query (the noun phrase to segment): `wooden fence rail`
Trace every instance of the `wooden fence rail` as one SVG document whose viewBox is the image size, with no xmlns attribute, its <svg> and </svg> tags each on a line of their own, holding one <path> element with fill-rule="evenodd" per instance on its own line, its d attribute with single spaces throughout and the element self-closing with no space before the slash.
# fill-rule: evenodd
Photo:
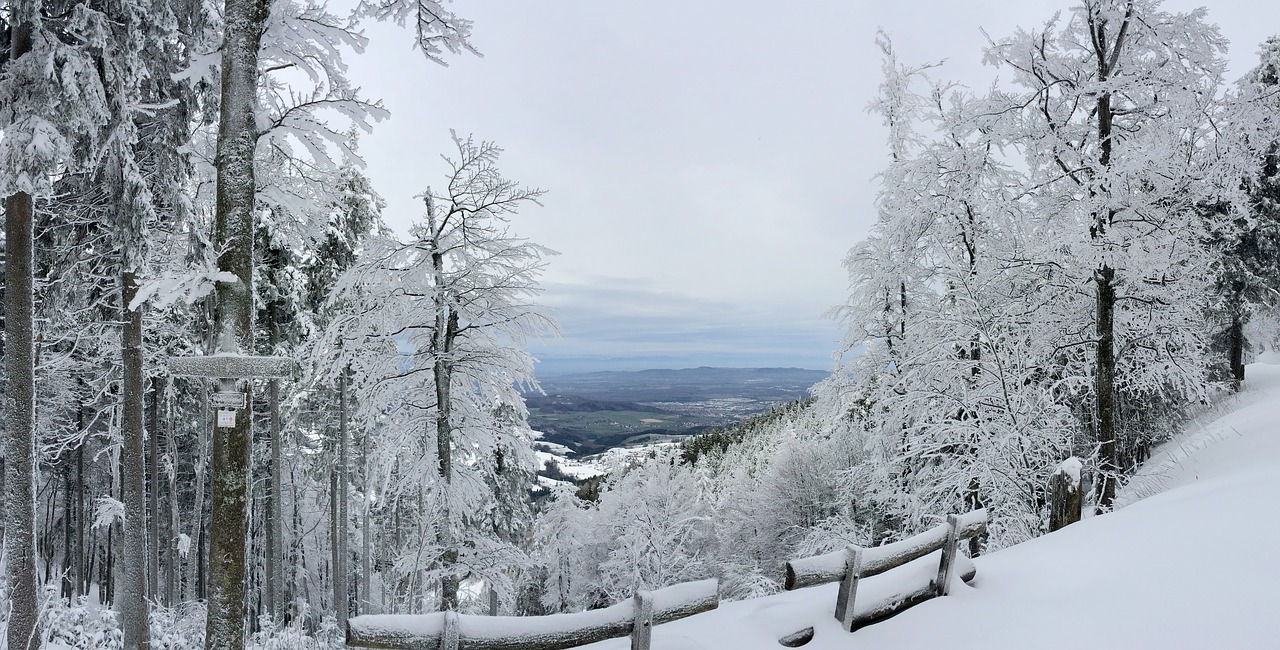
<svg viewBox="0 0 1280 650">
<path fill-rule="evenodd" d="M 662 589 L 638 592 L 633 599 L 603 609 L 574 613 L 532 617 L 459 615 L 453 612 L 439 612 L 421 615 L 366 615 L 348 620 L 346 644 L 353 647 L 416 650 L 561 650 L 613 638 L 632 636 L 632 650 L 650 650 L 649 642 L 653 626 L 718 608 L 718 580 L 712 579 L 675 585 Z"/>
<path fill-rule="evenodd" d="M 987 526 L 987 515 L 984 508 L 961 515 L 948 515 L 947 522 L 910 538 L 878 547 L 866 548 L 851 545 L 844 550 L 813 557 L 789 561 L 786 565 L 785 589 L 790 590 L 837 581 L 841 583 L 836 605 L 835 616 L 845 630 L 850 632 L 888 617 L 926 600 L 947 594 L 952 577 L 957 574 L 967 582 L 977 574 L 973 562 L 958 551 L 959 541 L 985 533 Z M 943 551 L 936 578 L 919 589 L 895 592 L 888 598 L 867 603 L 855 611 L 855 604 L 859 581 L 885 572 L 939 550 Z"/>
<path fill-rule="evenodd" d="M 631 636 L 631 650 L 649 650 L 653 626 L 714 609 L 719 605 L 717 579 L 677 584 L 660 590 L 638 592 L 633 599 L 603 609 L 574 613 L 532 617 L 460 615 L 451 611 L 417 615 L 363 615 L 348 620 L 346 644 L 351 647 L 408 650 L 564 650 L 608 639 Z M 949 515 L 946 523 L 904 540 L 874 548 L 850 546 L 842 551 L 786 562 L 786 590 L 840 581 L 835 614 L 844 629 L 851 632 L 934 597 L 946 595 L 955 574 L 967 582 L 976 577 L 974 562 L 959 552 L 959 541 L 987 532 L 987 511 L 978 510 L 961 515 Z M 942 551 L 936 577 L 920 588 L 893 591 L 888 598 L 865 599 L 855 611 L 858 582 L 938 551 Z M 792 648 L 812 638 L 812 628 L 780 639 L 782 644 Z"/>
</svg>

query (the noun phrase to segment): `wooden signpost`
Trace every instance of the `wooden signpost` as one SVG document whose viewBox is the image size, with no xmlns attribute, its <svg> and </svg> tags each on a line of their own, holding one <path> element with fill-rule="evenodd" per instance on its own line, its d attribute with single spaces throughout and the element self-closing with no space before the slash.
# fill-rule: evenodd
<svg viewBox="0 0 1280 650">
<path fill-rule="evenodd" d="M 171 374 L 175 376 L 192 376 L 229 379 L 286 378 L 290 376 L 295 365 L 294 359 L 286 357 L 249 356 L 235 355 L 210 355 L 208 356 L 175 357 L 168 359 L 168 366 Z"/>
<path fill-rule="evenodd" d="M 269 379 L 286 378 L 291 375 L 295 364 L 293 359 L 286 357 L 215 355 L 208 356 L 174 357 L 167 360 L 170 373 L 175 376 L 190 376 L 217 379 Z M 247 407 L 246 393 L 233 390 L 225 390 L 221 388 L 211 396 L 210 404 L 217 409 L 216 424 L 217 428 L 233 428 L 236 423 L 236 412 Z"/>
</svg>

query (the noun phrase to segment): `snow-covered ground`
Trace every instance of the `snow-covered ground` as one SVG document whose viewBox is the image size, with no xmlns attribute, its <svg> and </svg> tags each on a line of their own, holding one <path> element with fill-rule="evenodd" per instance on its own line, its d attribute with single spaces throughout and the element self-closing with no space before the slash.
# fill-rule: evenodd
<svg viewBox="0 0 1280 650">
<path fill-rule="evenodd" d="M 1197 425 L 1155 455 L 1134 484 L 1124 507 L 1111 514 L 1089 518 L 1055 533 L 975 559 L 978 576 L 969 586 L 957 581 L 949 597 L 933 599 L 894 618 L 848 635 L 832 617 L 837 585 L 826 585 L 754 600 L 723 604 L 718 610 L 655 627 L 652 647 L 664 650 L 777 650 L 779 637 L 812 625 L 816 634 L 805 649 L 1062 649 L 1280 648 L 1280 366 L 1256 364 L 1248 368 L 1247 389 L 1224 416 Z M 629 648 L 627 638 L 587 646 L 599 650 Z M 893 572 L 867 581 L 895 579 Z"/>
</svg>

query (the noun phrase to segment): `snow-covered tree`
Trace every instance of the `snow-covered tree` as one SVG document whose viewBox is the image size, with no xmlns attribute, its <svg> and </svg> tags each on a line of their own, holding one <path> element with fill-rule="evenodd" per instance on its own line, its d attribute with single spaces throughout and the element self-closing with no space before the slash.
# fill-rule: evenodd
<svg viewBox="0 0 1280 650">
<path fill-rule="evenodd" d="M 1209 119 L 1220 91 L 1225 43 L 1215 27 L 1205 23 L 1203 9 L 1185 15 L 1162 12 L 1156 0 L 1087 0 L 1038 30 L 1022 32 L 992 44 L 985 58 L 1009 72 L 1015 89 L 1006 99 L 1019 119 L 1003 137 L 1019 149 L 1029 172 L 1026 194 L 1042 233 L 1062 242 L 1062 280 L 1091 284 L 1091 295 L 1064 291 L 1058 300 L 1078 302 L 1059 329 L 1067 343 L 1093 348 L 1093 356 L 1081 371 L 1091 380 L 1089 429 L 1097 446 L 1099 506 L 1110 507 L 1119 476 L 1149 447 L 1153 421 L 1181 402 L 1204 398 L 1207 386 L 1203 361 L 1205 324 L 1200 318 L 1207 274 L 1199 249 L 1197 203 L 1202 194 L 1203 147 L 1213 133 Z"/>
<path fill-rule="evenodd" d="M 522 402 L 516 390 L 532 383 L 532 360 L 522 346 L 552 326 L 533 300 L 539 291 L 537 281 L 550 250 L 513 235 L 508 221 L 524 204 L 536 202 L 542 192 L 503 178 L 496 165 L 501 151 L 495 144 L 454 136 L 456 155 L 444 157 L 448 168 L 443 189 L 424 192 L 425 213 L 404 243 L 391 238 L 372 238 L 357 265 L 339 280 L 334 296 L 351 303 L 349 316 L 336 318 L 325 347 L 330 351 L 371 341 L 385 351 L 373 358 L 380 367 L 361 369 L 367 389 L 360 398 L 362 405 L 382 412 L 390 427 L 419 431 L 420 440 L 404 447 L 433 459 L 431 474 L 406 474 L 430 482 L 437 552 L 432 571 L 442 585 L 441 607 L 456 608 L 458 581 L 470 574 L 495 579 L 491 562 L 508 545 L 500 540 L 516 513 L 503 504 L 512 498 L 521 501 L 534 465 Z"/>
<path fill-rule="evenodd" d="M 54 180 L 66 169 L 80 169 L 95 152 L 100 127 L 108 121 L 103 89 L 82 39 L 92 27 L 81 22 L 85 15 L 78 3 L 45 3 L 33 1 L 13 1 L 5 3 L 9 50 L 0 77 L 0 196 L 5 196 L 5 434 L 5 534 L 6 580 L 11 607 L 7 637 L 10 650 L 35 648 L 41 641 L 38 625 L 35 490 L 37 475 L 34 333 L 33 275 L 35 203 L 51 195 Z"/>
<path fill-rule="evenodd" d="M 1279 303 L 1280 271 L 1274 261 L 1280 253 L 1280 187 L 1277 149 L 1280 138 L 1280 121 L 1276 120 L 1277 94 L 1280 89 L 1280 38 L 1272 37 L 1260 46 L 1260 64 L 1242 79 L 1214 120 L 1219 127 L 1212 145 L 1212 157 L 1217 163 L 1209 170 L 1213 189 L 1201 209 L 1205 213 L 1206 246 L 1214 251 L 1214 297 L 1210 311 L 1221 331 L 1213 340 L 1216 354 L 1226 362 L 1214 365 L 1230 380 L 1233 390 L 1240 390 L 1250 347 L 1273 342 L 1274 334 L 1258 336 L 1263 330 L 1274 330 L 1274 319 L 1266 317 Z M 1245 332 L 1251 324 L 1255 326 L 1253 338 Z"/>
</svg>

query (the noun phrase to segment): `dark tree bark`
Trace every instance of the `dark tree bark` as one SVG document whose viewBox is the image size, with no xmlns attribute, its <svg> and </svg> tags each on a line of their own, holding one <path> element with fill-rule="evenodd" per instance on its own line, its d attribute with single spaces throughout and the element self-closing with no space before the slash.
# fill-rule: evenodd
<svg viewBox="0 0 1280 650">
<path fill-rule="evenodd" d="M 1113 504 L 1116 492 L 1117 473 L 1120 468 L 1120 447 L 1117 440 L 1116 419 L 1114 328 L 1115 292 L 1114 280 L 1115 270 L 1105 266 L 1094 273 L 1094 277 L 1097 300 L 1096 315 L 1096 330 L 1097 338 L 1095 364 L 1095 380 L 1098 452 L 1099 456 L 1099 486 L 1098 490 L 1099 508 L 1107 509 Z"/>
<path fill-rule="evenodd" d="M 339 428 L 339 449 L 338 472 L 339 483 L 338 502 L 340 555 L 338 568 L 341 587 L 341 598 L 339 602 L 337 615 L 340 629 L 344 628 L 351 609 L 350 589 L 352 582 L 349 569 L 350 548 L 349 539 L 349 453 L 348 442 L 350 434 L 349 427 L 349 412 L 350 408 L 347 370 L 344 369 L 339 380 L 339 405 L 340 409 Z"/>
<path fill-rule="evenodd" d="M 1109 509 L 1114 501 L 1118 471 L 1121 465 L 1116 420 L 1117 403 L 1114 384 L 1116 371 L 1115 347 L 1115 269 L 1104 262 L 1094 273 L 1096 300 L 1095 326 L 1097 338 L 1095 361 L 1095 377 L 1097 441 L 1099 446 L 1099 475 L 1098 504 L 1100 509 Z M 1088 20 L 1097 66 L 1098 81 L 1105 83 L 1110 79 L 1125 45 L 1126 35 L 1133 11 L 1133 3 L 1128 1 L 1126 14 L 1113 39 L 1108 34 L 1108 22 L 1094 7 L 1090 9 Z M 1109 92 L 1102 92 L 1096 102 L 1097 129 L 1100 168 L 1105 170 L 1111 167 L 1113 150 L 1113 98 Z M 1115 209 L 1109 208 L 1095 210 L 1090 235 L 1096 240 L 1102 240 L 1114 221 Z M 1091 196 L 1096 199 L 1107 199 L 1112 189 L 1104 184 L 1091 188 Z"/>
<path fill-rule="evenodd" d="M 179 503 L 176 478 L 177 462 L 177 451 L 171 403 L 163 391 L 161 397 L 164 401 L 164 429 L 166 436 L 166 449 L 171 465 L 167 475 L 167 493 L 169 514 L 167 542 L 165 555 L 167 567 L 165 593 L 165 602 L 167 606 L 174 606 L 180 594 L 180 578 L 183 574 L 182 563 L 176 548 L 177 538 L 180 532 Z"/>
<path fill-rule="evenodd" d="M 369 493 L 370 485 L 369 478 L 370 474 L 369 455 L 370 440 L 367 431 L 362 438 L 361 449 L 362 481 L 361 493 L 363 498 L 362 509 L 361 540 L 361 579 L 360 583 L 357 615 L 370 614 L 372 610 L 371 576 L 373 571 L 372 560 L 372 539 L 370 503 Z"/>
<path fill-rule="evenodd" d="M 218 259 L 218 270 L 234 274 L 239 282 L 217 284 L 214 326 L 216 352 L 247 355 L 254 350 L 252 288 L 255 191 L 254 155 L 257 136 L 255 121 L 260 43 L 271 5 L 270 0 L 226 0 L 222 58 L 219 125 L 216 162 L 216 204 L 214 245 L 222 251 Z M 251 480 L 252 418 L 247 411 L 239 414 L 233 427 L 220 429 L 213 438 L 211 535 L 209 553 L 209 578 L 206 646 L 207 650 L 243 650 L 244 626 L 248 489 Z M 247 404 L 252 404 L 252 387 L 249 381 L 219 380 L 219 391 L 246 393 Z"/>
<path fill-rule="evenodd" d="M 270 443 L 269 481 L 267 486 L 266 565 L 267 583 L 266 588 L 267 610 L 272 619 L 276 620 L 283 615 L 283 606 L 284 596 L 281 507 L 282 483 L 281 479 L 282 459 L 280 421 L 279 380 L 272 379 L 268 388 Z M 273 334 L 275 330 L 274 324 L 272 328 Z"/>
<path fill-rule="evenodd" d="M 26 650 L 38 647 L 40 640 L 38 613 L 38 578 L 36 562 L 35 517 L 36 444 L 34 431 L 33 242 L 34 213 L 33 197 L 24 191 L 7 197 L 5 205 L 5 353 L 6 389 L 5 412 L 4 514 L 5 526 L 4 549 L 7 561 L 5 576 L 8 585 L 10 606 L 7 639 L 8 650 Z M 10 33 L 10 59 L 15 61 L 32 50 L 33 26 L 21 12 L 11 6 L 11 15 L 18 20 Z"/>
<path fill-rule="evenodd" d="M 449 507 L 452 471 L 452 425 L 451 396 L 452 362 L 449 357 L 458 329 L 458 315 L 446 305 L 439 308 L 433 345 L 434 375 L 437 406 L 435 423 L 437 448 L 438 472 L 442 488 L 437 496 L 442 520 L 439 535 L 440 546 L 444 549 L 441 559 L 442 576 L 441 581 L 441 610 L 457 610 L 459 579 L 454 572 L 459 553 L 453 529 L 452 514 Z M 438 253 L 432 253 L 438 276 L 443 276 L 442 262 Z"/>
<path fill-rule="evenodd" d="M 33 276 L 33 200 L 30 194 L 19 192 L 7 198 L 5 207 L 6 235 L 5 273 L 6 399 L 5 499 L 4 503 L 6 572 L 11 610 L 8 625 L 8 650 L 33 650 L 39 646 L 35 514 L 36 447 L 34 431 Z M 12 49 L 14 59 L 29 51 L 31 42 L 30 25 L 24 24 L 15 30 Z"/>
<path fill-rule="evenodd" d="M 1245 376 L 1244 352 L 1245 340 L 1243 328 L 1245 319 L 1240 315 L 1241 301 L 1237 301 L 1237 308 L 1233 309 L 1231 322 L 1228 334 L 1228 347 L 1231 376 L 1231 392 L 1240 392 Z"/>
<path fill-rule="evenodd" d="M 122 338 L 123 356 L 122 434 L 121 465 L 122 497 L 125 513 L 122 529 L 124 540 L 121 551 L 122 577 L 120 605 L 121 625 L 126 650 L 145 650 L 150 647 L 148 616 L 148 589 L 146 571 L 148 559 L 147 501 L 146 496 L 144 430 L 144 390 L 142 335 L 143 326 L 141 308 L 130 310 L 127 306 L 136 294 L 138 286 L 136 275 L 129 269 L 121 274 L 121 291 L 123 318 Z"/>
<path fill-rule="evenodd" d="M 73 573 L 75 577 L 76 585 L 74 595 L 87 594 L 92 573 L 92 558 L 93 538 L 89 537 L 89 526 L 85 526 L 85 501 L 84 444 L 81 444 L 76 453 L 76 485 L 75 520 L 78 526 L 75 536 L 75 559 L 73 563 Z M 79 410 L 79 425 L 78 430 L 84 431 L 84 408 L 82 404 Z"/>
<path fill-rule="evenodd" d="M 161 549 L 160 544 L 160 514 L 159 495 L 161 482 L 160 471 L 158 437 L 160 429 L 159 414 L 159 405 L 163 391 L 163 380 L 156 379 L 152 392 L 149 419 L 150 425 L 147 433 L 149 486 L 147 494 L 148 530 L 148 540 L 147 544 L 148 554 L 148 593 L 151 600 L 158 599 L 160 595 L 159 582 Z"/>
<path fill-rule="evenodd" d="M 339 380 L 339 425 L 332 450 L 334 454 L 334 467 L 330 474 L 330 506 L 331 526 L 330 530 L 332 585 L 333 605 L 339 628 L 345 628 L 349 609 L 348 597 L 349 579 L 347 568 L 347 519 L 346 512 L 347 490 L 346 465 L 347 405 L 345 373 Z"/>
<path fill-rule="evenodd" d="M 74 473 L 74 465 L 69 459 L 62 466 L 64 484 L 63 497 L 63 544 L 64 552 L 62 566 L 62 574 L 60 596 L 71 600 L 76 594 L 77 577 L 75 569 L 75 554 L 73 540 L 73 533 L 77 528 L 74 523 L 74 517 L 75 511 L 73 499 L 76 493 L 76 487 L 73 479 Z"/>
</svg>

